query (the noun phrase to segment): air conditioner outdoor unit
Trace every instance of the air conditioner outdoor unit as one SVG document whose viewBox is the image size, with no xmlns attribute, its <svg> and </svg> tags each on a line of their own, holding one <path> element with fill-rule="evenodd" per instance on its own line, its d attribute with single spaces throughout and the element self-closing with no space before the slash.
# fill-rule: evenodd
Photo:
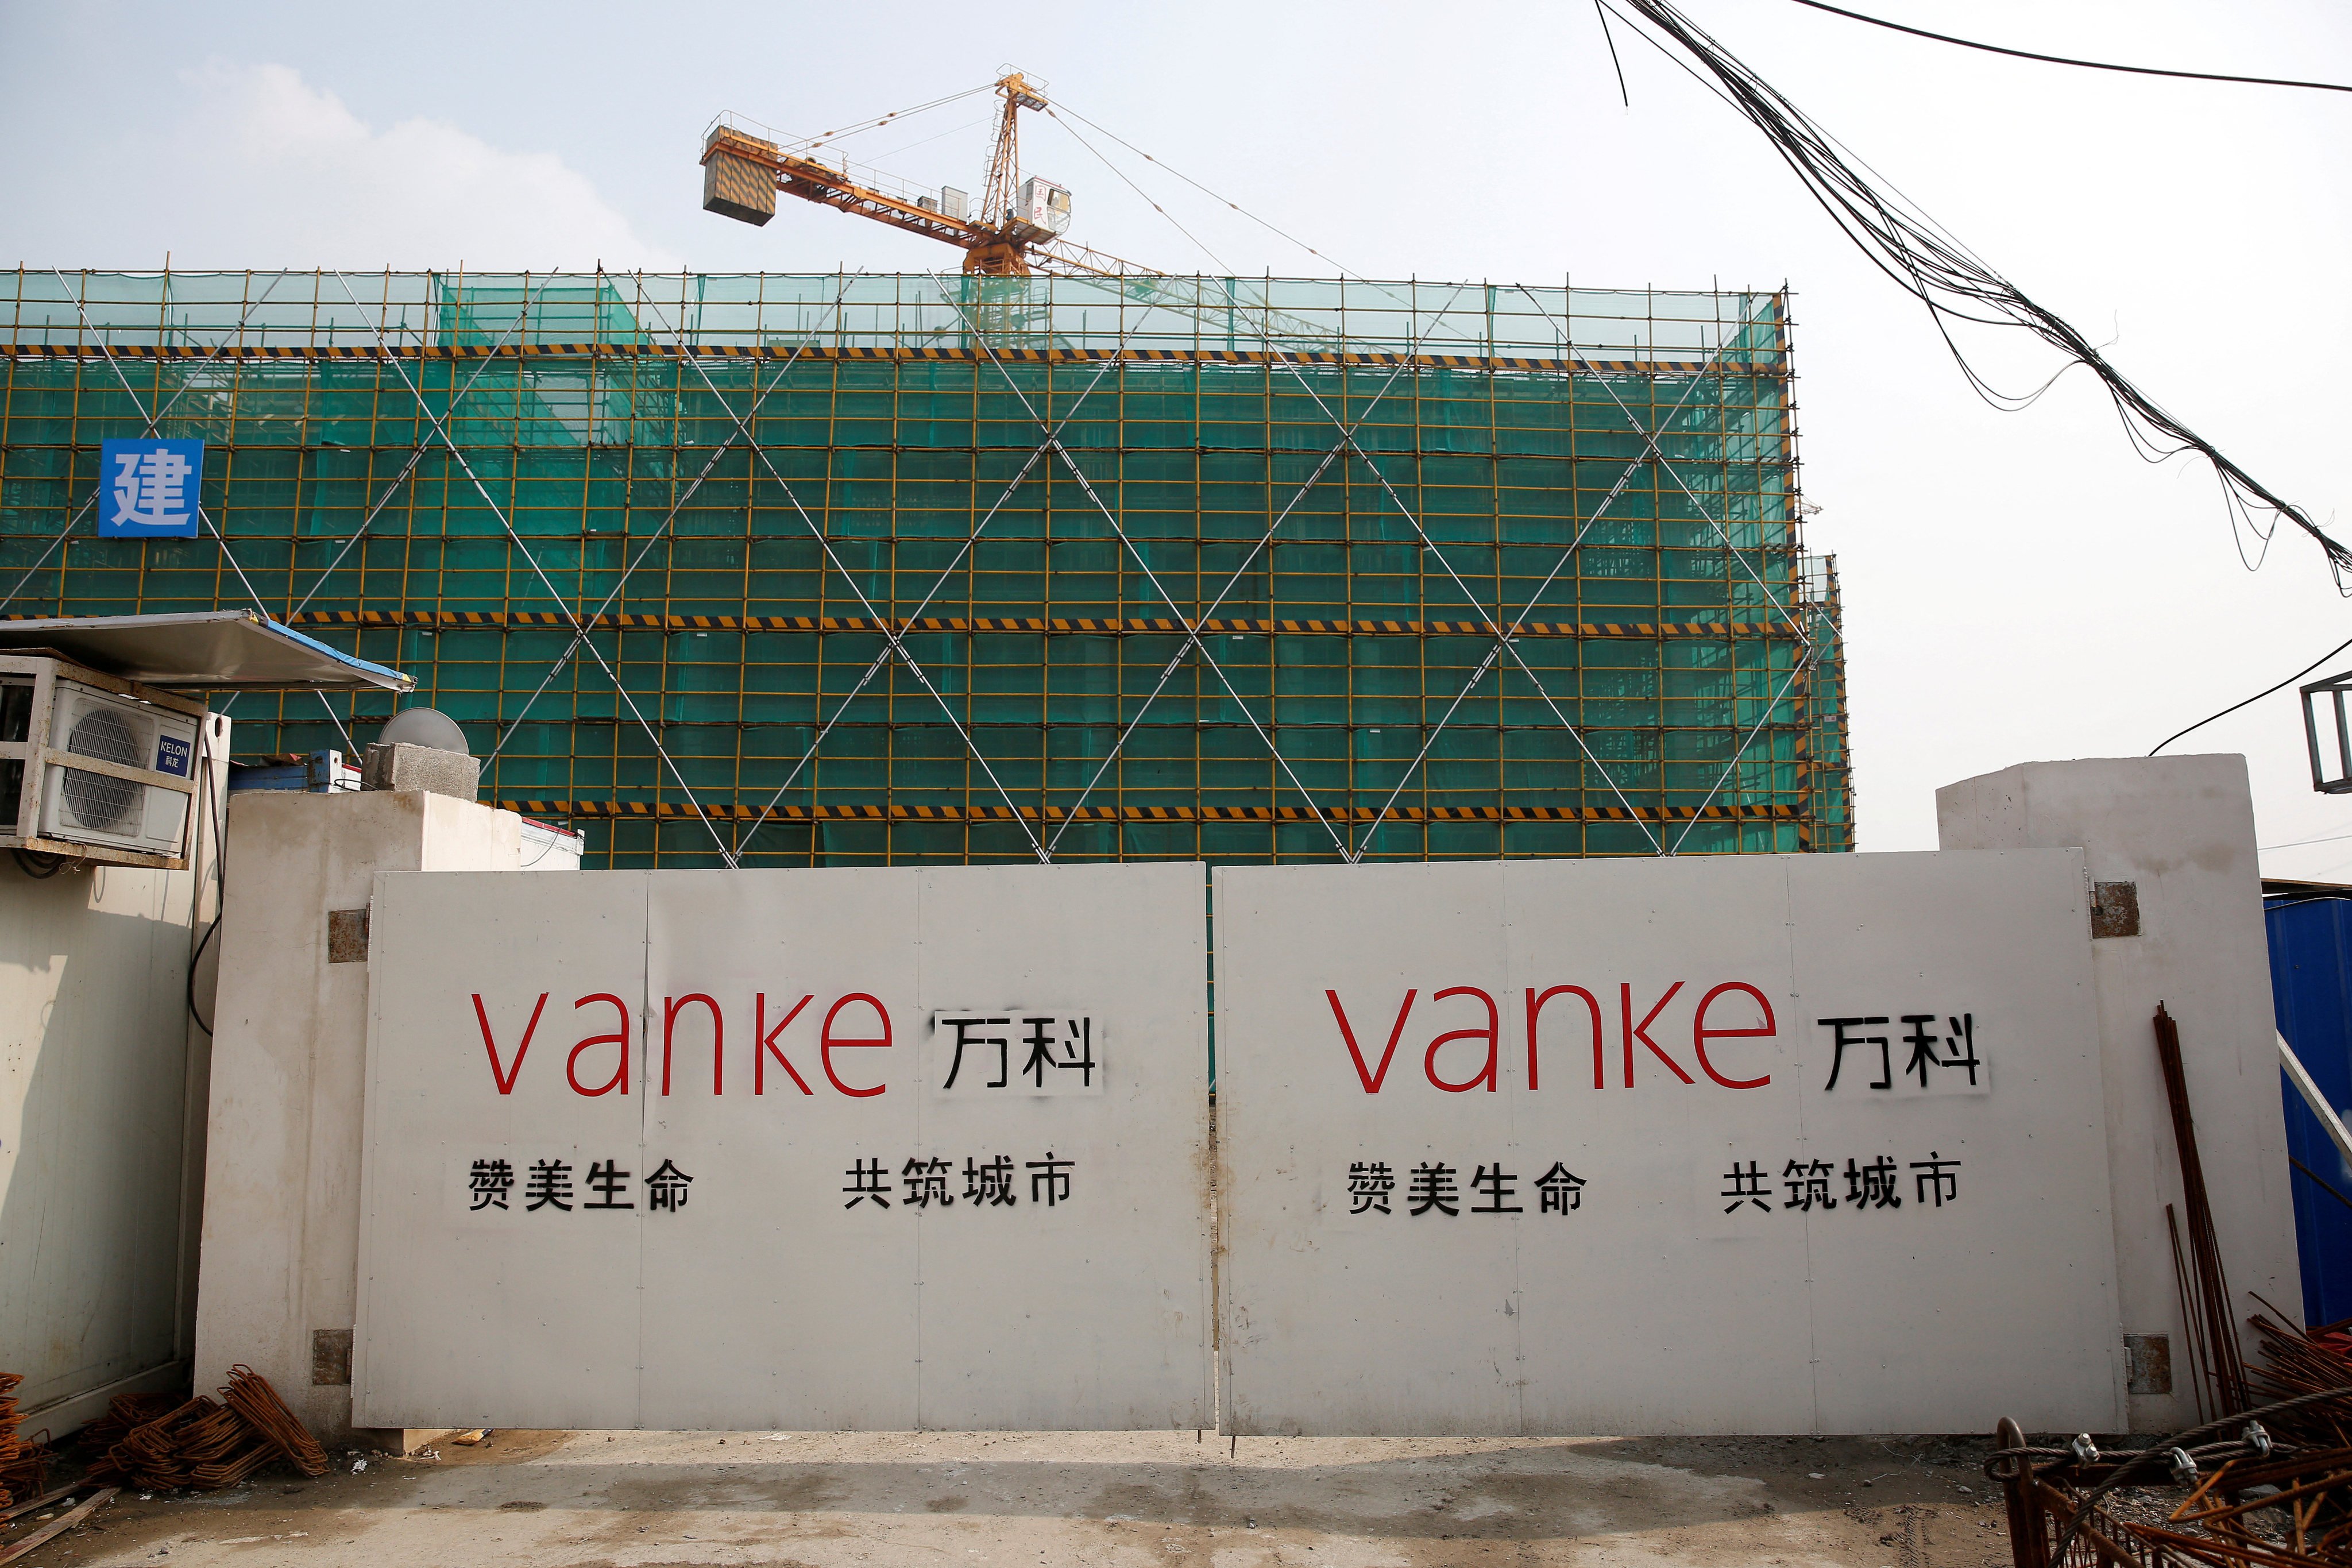
<svg viewBox="0 0 2352 1568">
<path fill-rule="evenodd" d="M 215 718 L 198 702 L 52 658 L 13 655 L 0 658 L 0 845 L 92 860 L 184 868 L 192 802 L 208 782 L 200 774 L 200 762 L 226 752 L 226 720 Z"/>
</svg>

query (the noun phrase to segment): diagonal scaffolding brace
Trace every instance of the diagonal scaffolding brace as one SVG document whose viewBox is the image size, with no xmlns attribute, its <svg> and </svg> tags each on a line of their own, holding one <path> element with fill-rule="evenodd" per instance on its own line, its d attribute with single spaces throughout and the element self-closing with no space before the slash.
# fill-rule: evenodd
<svg viewBox="0 0 2352 1568">
<path fill-rule="evenodd" d="M 246 323 L 289 274 L 281 270 L 259 297 L 249 303 L 236 323 L 193 370 L 151 417 L 141 412 L 146 437 L 154 437 L 162 421 L 205 368 L 239 337 Z M 105 489 L 102 479 L 89 500 L 72 512 L 66 524 L 6 594 L 0 596 L 0 607 L 11 603 L 47 563 Z M 58 277 L 84 325 L 89 328 L 118 379 L 123 381 L 122 373 L 89 320 L 80 300 L 74 297 L 61 272 L 52 268 L 52 274 Z M 134 392 L 132 398 L 135 406 L 139 401 Z M 126 393 L 130 390 L 124 380 Z"/>
<path fill-rule="evenodd" d="M 1507 620 L 1496 618 L 1497 637 L 1494 647 L 1446 709 L 1438 724 L 1429 729 L 1416 755 L 1402 774 L 1370 826 L 1363 833 L 1352 859 L 1360 863 L 1379 828 L 1388 821 L 1396 801 L 1427 758 L 1439 734 L 1452 720 L 1455 712 L 1517 636 L 1519 626 L 1535 605 L 1540 603 L 1562 571 L 1570 563 L 1586 536 L 1626 490 L 1636 472 L 1654 460 L 1656 448 L 1654 443 L 1628 464 L 1613 486 L 1580 527 L 1517 616 Z M 1677 416 L 1705 376 L 1694 377 L 1673 410 L 1668 414 L 1666 423 Z M 1629 421 L 1640 428 L 1621 399 L 1618 404 Z M 1664 852 L 1657 835 L 1651 834 L 1653 847 Z M 1722 352 L 1720 346 L 1707 363 L 1711 365 Z M 1581 748 L 1583 742 L 1580 734 L 1576 736 Z M 1624 797 L 1620 794 L 1621 805 Z"/>
<path fill-rule="evenodd" d="M 1660 839 L 1643 820 L 1612 775 L 1593 752 L 1578 726 L 1562 710 L 1507 635 L 1497 645 L 1519 669 L 1625 810 L 1658 851 L 1664 852 Z M 1427 550 L 1470 605 L 1484 616 L 1485 607 L 1456 572 L 1412 509 L 1408 508 L 1380 468 L 1351 433 L 1345 443 L 1364 463 L 1391 503 L 1406 520 Z M 1301 386 L 1335 423 L 1339 423 L 1307 378 L 1293 365 L 1284 362 Z"/>
<path fill-rule="evenodd" d="M 904 645 L 902 631 L 883 616 L 842 562 L 822 526 L 812 517 L 757 438 L 729 408 L 729 416 L 742 431 L 751 452 L 791 505 L 824 555 L 886 638 L 886 655 L 898 658 L 932 698 L 1023 830 L 1041 862 L 1045 859 L 1044 847 L 991 766 L 931 679 Z M 687 353 L 683 356 L 723 409 L 728 407 L 698 357 Z M 639 275 L 639 300 L 683 347 L 683 340 L 644 291 Z M 727 858 L 730 868 L 737 862 L 731 854 Z"/>
<path fill-rule="evenodd" d="M 73 294 L 60 271 L 56 273 L 61 288 L 65 289 L 86 329 L 90 332 L 105 360 L 152 436 L 163 417 L 160 410 L 152 416 L 108 345 L 90 321 L 82 299 Z M 224 535 L 198 498 L 195 503 L 196 517 L 218 544 L 223 558 L 244 588 L 247 595 L 265 620 L 272 618 L 268 606 L 248 578 Z M 331 721 L 349 750 L 355 750 L 349 732 L 323 691 L 314 692 Z M 92 504 L 104 488 L 104 479 L 101 475 L 98 491 L 93 492 Z"/>
<path fill-rule="evenodd" d="M 1048 847 L 1054 847 L 1106 773 L 1117 762 L 1128 743 L 1185 658 L 1197 650 L 1214 668 L 1215 661 L 1199 637 L 1197 624 L 1213 619 L 1227 598 L 1270 544 L 1288 517 L 1349 446 L 1348 440 L 1370 416 L 1400 378 L 1412 355 L 1401 355 L 1396 365 L 1353 425 L 1342 426 L 1343 439 L 1328 449 L 1261 537 L 1254 544 L 1208 606 L 1196 617 L 1185 617 L 1189 637 L 1163 668 L 1154 686 L 1096 770 Z M 1299 785 L 1309 808 L 1346 857 L 1346 845 L 1331 828 L 1327 815 Z M 1425 331 L 1411 341 L 1416 349 L 1446 313 L 1441 309 Z M 1259 734 L 1287 775 L 1289 769 L 1262 729 Z M 1261 328 L 1261 343 L 1271 349 L 1270 329 Z M 1245 705 L 1236 699 L 1236 704 L 1256 727 Z M 1445 308 L 1462 290 L 1458 287 Z"/>
<path fill-rule="evenodd" d="M 349 553 L 367 534 L 372 523 L 420 464 L 434 444 L 429 439 L 415 444 L 402 466 L 364 514 L 356 528 L 315 579 L 311 587 L 295 605 L 292 614 L 299 615 L 311 603 Z M 496 358 L 497 353 L 527 319 L 530 300 L 527 298 L 522 310 L 496 341 L 491 351 L 451 398 L 448 411 L 453 415 Z"/>
<path fill-rule="evenodd" d="M 373 331 L 386 359 L 407 387 L 434 432 L 498 521 L 509 541 L 577 637 L 583 633 L 583 623 L 513 527 L 505 509 L 499 507 L 424 395 L 418 384 L 408 376 L 378 327 Z M 583 635 L 581 642 L 612 682 L 615 691 L 648 739 L 661 765 L 667 770 L 709 832 L 722 858 L 731 868 L 737 864 L 725 839 L 692 792 L 654 727 L 646 720 L 612 666 Z M 355 309 L 362 309 L 339 270 L 333 274 Z"/>
<path fill-rule="evenodd" d="M 887 664 L 892 652 L 887 644 L 883 652 L 871 662 L 816 733 L 809 745 L 762 807 L 744 842 L 753 834 L 814 758 L 831 731 Z M 1024 460 L 1009 483 L 978 522 L 911 616 L 904 618 L 909 623 L 920 621 L 945 584 L 969 556 L 982 531 L 1025 481 L 1047 452 L 1051 435 Z M 1113 367 L 1107 362 L 1090 381 L 1053 434 L 1066 426 Z M 1050 861 L 1053 844 L 1038 845 L 1034 832 L 1029 837 L 1041 862 Z"/>
<path fill-rule="evenodd" d="M 506 724 L 484 765 L 494 761 L 520 729 L 535 704 L 566 667 L 573 662 L 590 626 L 602 617 L 620 597 L 629 579 L 666 536 L 673 522 L 714 471 L 721 458 L 743 437 L 760 410 L 800 358 L 804 342 L 786 360 L 764 392 L 760 387 L 756 364 L 752 374 L 753 398 L 746 415 L 721 441 L 633 559 L 627 562 L 611 590 L 588 616 L 519 711 Z M 846 290 L 845 286 L 828 314 L 837 311 Z"/>
<path fill-rule="evenodd" d="M 1062 458 L 1090 503 L 1104 516 L 1158 596 L 1186 628 L 1186 647 L 1199 653 L 1232 701 L 1248 721 L 1286 779 L 1297 791 L 1344 856 L 1346 846 L 1274 742 L 1202 640 L 1193 616 L 1188 615 L 1163 585 L 1115 513 L 1106 505 L 1062 441 L 1058 426 L 1049 426 L 975 325 L 964 315 L 965 321 L 994 366 L 1034 421 L 1046 431 L 1045 446 Z M 943 283 L 940 287 L 941 299 L 963 317 L 962 308 L 949 297 Z M 1050 859 L 1050 851 L 1041 850 L 1040 859 Z"/>
</svg>

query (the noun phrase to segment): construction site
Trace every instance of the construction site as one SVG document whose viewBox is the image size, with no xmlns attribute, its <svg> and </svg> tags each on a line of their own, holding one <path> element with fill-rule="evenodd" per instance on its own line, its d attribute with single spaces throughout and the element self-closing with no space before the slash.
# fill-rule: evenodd
<svg viewBox="0 0 2352 1568">
<path fill-rule="evenodd" d="M 1785 296 L 1607 292 L 1553 286 L 1049 276 L 65 275 L 0 272 L 0 534 L 14 539 L 5 613 L 19 618 L 250 608 L 358 656 L 415 672 L 419 698 L 460 722 L 499 805 L 585 831 L 590 866 L 852 865 L 1178 858 L 1223 862 L 1841 850 L 1852 847 L 1835 568 L 1802 548 Z M 104 438 L 140 436 L 151 413 L 207 441 L 210 536 L 175 545 L 74 535 Z M 356 748 L 390 702 L 301 695 L 237 702 L 238 760 Z"/>
<path fill-rule="evenodd" d="M 1022 133 L 1051 122 L 1207 253 L 1089 134 L 1328 262 L 1005 67 L 982 85 L 808 137 L 722 112 L 692 147 L 702 223 L 858 219 L 935 244 L 936 268 L 422 269 L 36 267 L 0 272 L 0 1563 L 864 1564 L 920 1562 L 1443 1568 L 1490 1563 L 1922 1568 L 2305 1568 L 2352 1558 L 2352 884 L 2264 880 L 2246 756 L 2143 754 L 2017 762 L 1935 787 L 1933 847 L 1858 854 L 1840 574 L 1804 536 L 1794 290 L 1510 282 L 1156 269 L 1074 238 L 1074 194 L 1024 162 Z M 1760 130 L 1842 231 L 1937 318 L 2023 327 L 2092 371 L 2143 450 L 2202 455 L 2236 511 L 2304 528 L 2352 589 L 2352 552 L 2123 379 L 2085 339 L 1842 159 L 1832 140 L 1665 0 L 1601 1 Z M 991 129 L 977 195 L 852 161 L 855 139 L 953 104 Z M 2315 793 L 2352 795 L 2352 669 L 2299 688 Z"/>
</svg>

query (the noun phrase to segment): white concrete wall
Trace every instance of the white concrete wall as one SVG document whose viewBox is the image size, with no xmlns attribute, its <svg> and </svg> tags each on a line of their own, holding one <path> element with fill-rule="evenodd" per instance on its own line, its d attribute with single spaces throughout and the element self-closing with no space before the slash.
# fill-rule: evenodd
<svg viewBox="0 0 2352 1568">
<path fill-rule="evenodd" d="M 2259 1293 L 2299 1323 L 2301 1300 L 2253 818 L 2244 760 L 2237 754 L 2030 763 L 1959 782 L 1937 792 L 1943 849 L 2082 847 L 2093 880 L 2137 883 L 2141 933 L 2092 943 L 2102 1025 L 2106 1128 L 2123 1332 L 2170 1336 L 2174 1393 L 2130 1396 L 2135 1430 L 2174 1430 L 2195 1422 L 2191 1371 L 2164 1208 L 2182 1202 L 2179 1161 L 2150 1022 L 2160 1000 L 2178 1022 L 2199 1147 L 2238 1321 L 2258 1309 L 2250 1293 Z"/>
<path fill-rule="evenodd" d="M 520 817 L 445 795 L 403 792 L 309 794 L 255 791 L 234 796 L 228 817 L 226 900 L 212 1068 L 202 1268 L 194 1342 L 194 1387 L 205 1391 L 225 1382 L 229 1366 L 243 1362 L 265 1374 L 312 1431 L 332 1437 L 351 1431 L 351 1386 L 312 1384 L 313 1331 L 350 1331 L 355 1321 L 368 963 L 328 962 L 327 914 L 367 906 L 375 873 L 398 870 L 510 870 L 520 868 Z"/>
<path fill-rule="evenodd" d="M 179 1324 L 180 1228 L 185 1105 L 202 1040 L 188 1020 L 184 991 L 190 952 L 193 874 L 109 866 L 37 880 L 0 856 L 0 1367 L 26 1374 L 19 1399 L 27 1410 L 144 1373 L 173 1371 L 185 1352 Z"/>
<path fill-rule="evenodd" d="M 187 871 L 93 865 L 37 879 L 0 854 L 0 1368 L 26 1376 L 17 1395 L 26 1431 L 64 1436 L 101 1412 L 112 1394 L 173 1386 L 185 1377 L 192 1342 L 196 1220 L 201 1200 L 207 1037 L 189 1018 L 187 977 L 192 948 L 216 909 L 211 875 L 217 816 L 199 814 L 203 832 Z M 207 951 L 198 978 L 212 972 Z"/>
</svg>

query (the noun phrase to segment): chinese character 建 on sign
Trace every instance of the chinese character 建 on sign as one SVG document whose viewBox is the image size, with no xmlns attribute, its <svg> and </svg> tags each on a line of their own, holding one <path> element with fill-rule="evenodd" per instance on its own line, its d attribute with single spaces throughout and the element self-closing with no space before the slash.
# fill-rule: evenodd
<svg viewBox="0 0 2352 1568">
<path fill-rule="evenodd" d="M 98 500 L 100 538 L 194 538 L 199 535 L 198 510 L 205 444 L 201 439 L 103 440 Z"/>
</svg>

